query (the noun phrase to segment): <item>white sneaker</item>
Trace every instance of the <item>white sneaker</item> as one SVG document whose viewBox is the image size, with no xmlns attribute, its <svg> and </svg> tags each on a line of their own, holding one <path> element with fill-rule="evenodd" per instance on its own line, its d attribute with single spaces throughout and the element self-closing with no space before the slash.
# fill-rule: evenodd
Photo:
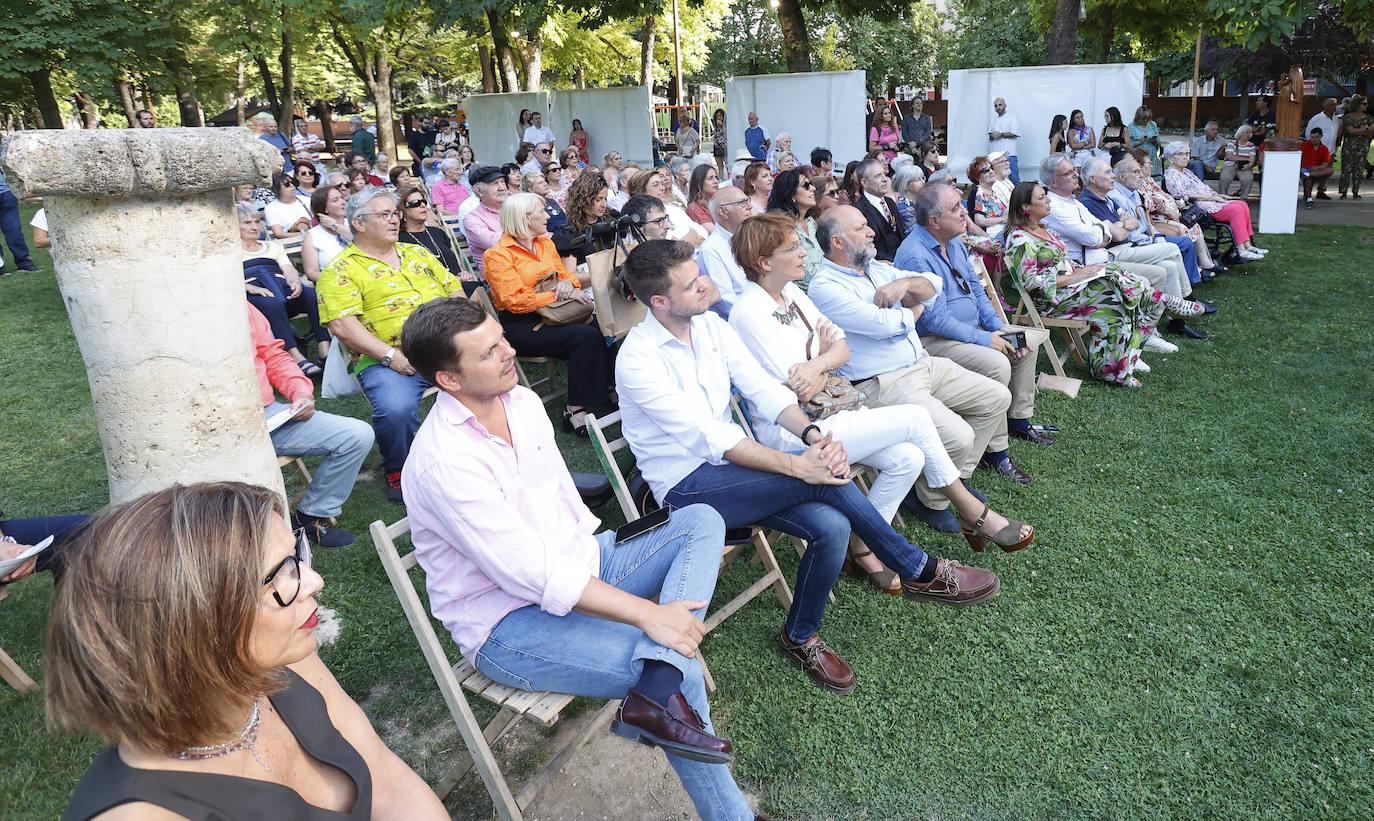
<svg viewBox="0 0 1374 821">
<path fill-rule="evenodd" d="M 1146 338 L 1143 345 L 1143 349 L 1158 351 L 1166 353 L 1173 353 L 1179 350 L 1178 346 L 1162 338 L 1162 336 L 1155 334 Z"/>
<path fill-rule="evenodd" d="M 1133 368 L 1133 373 L 1142 374 L 1151 372 L 1150 366 L 1142 359 L 1138 359 Z"/>
<path fill-rule="evenodd" d="M 1262 255 L 1266 255 L 1270 251 L 1267 249 L 1260 248 L 1251 244 L 1249 250 L 1255 253 Z"/>
<path fill-rule="evenodd" d="M 1262 254 L 1255 253 L 1247 249 L 1239 249 L 1237 252 L 1242 258 L 1251 261 L 1257 261 L 1265 258 Z"/>
</svg>

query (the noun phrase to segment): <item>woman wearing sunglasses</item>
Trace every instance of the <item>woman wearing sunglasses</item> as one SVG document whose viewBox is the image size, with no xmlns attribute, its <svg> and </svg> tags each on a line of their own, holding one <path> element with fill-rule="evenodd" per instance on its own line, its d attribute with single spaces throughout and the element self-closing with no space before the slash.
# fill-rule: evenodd
<svg viewBox="0 0 1374 821">
<path fill-rule="evenodd" d="M 172 487 L 105 510 L 67 551 L 68 569 L 56 592 L 47 646 L 47 711 L 54 724 L 73 732 L 97 731 L 107 742 L 75 790 L 64 819 L 261 818 L 448 819 L 447 812 L 425 782 L 383 744 L 359 706 L 347 695 L 316 654 L 317 602 L 324 581 L 310 566 L 308 541 L 289 530 L 278 494 L 237 482 Z"/>
<path fill-rule="evenodd" d="M 307 160 L 297 160 L 293 166 L 296 182 L 296 195 L 308 206 L 311 197 L 319 184 L 319 177 L 318 172 L 314 164 Z"/>
<path fill-rule="evenodd" d="M 804 275 L 798 287 L 805 291 L 825 255 L 815 239 L 815 222 L 807 219 L 807 215 L 817 204 L 816 191 L 811 181 L 798 170 L 793 169 L 780 172 L 775 179 L 768 201 L 768 212 L 784 214 L 792 220 L 797 241 L 804 252 Z"/>
<path fill-rule="evenodd" d="M 444 229 L 428 224 L 431 216 L 430 207 L 421 190 L 413 186 L 398 189 L 398 200 L 401 209 L 402 219 L 398 241 L 422 246 L 440 260 L 449 271 L 462 282 L 466 293 L 470 295 L 478 284 L 470 274 L 463 270 L 447 233 Z"/>
</svg>

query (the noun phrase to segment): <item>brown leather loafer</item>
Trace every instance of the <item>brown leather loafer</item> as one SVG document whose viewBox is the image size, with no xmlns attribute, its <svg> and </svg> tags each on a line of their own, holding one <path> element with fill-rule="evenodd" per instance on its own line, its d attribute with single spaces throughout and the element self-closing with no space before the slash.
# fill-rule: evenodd
<svg viewBox="0 0 1374 821">
<path fill-rule="evenodd" d="M 1012 480 L 1024 485 L 1030 485 L 1033 481 L 1033 477 L 1009 458 L 1000 462 L 989 464 L 985 462 L 985 464 L 996 472 L 1004 477 Z"/>
<path fill-rule="evenodd" d="M 732 742 L 706 732 L 704 722 L 680 692 L 673 694 L 666 707 L 658 704 L 634 689 L 629 689 L 610 727 L 613 733 L 644 745 L 660 747 L 665 753 L 697 761 L 716 764 L 729 763 L 732 757 Z"/>
<path fill-rule="evenodd" d="M 941 558 L 938 562 L 936 577 L 930 582 L 922 585 L 912 580 L 903 580 L 903 594 L 908 600 L 936 602 L 955 607 L 973 605 L 989 600 L 997 594 L 1000 588 L 1000 581 L 994 572 L 985 569 L 961 566 L 958 562 Z"/>
<path fill-rule="evenodd" d="M 828 647 L 817 633 L 801 644 L 794 643 L 783 630 L 778 637 L 779 645 L 785 655 L 799 663 L 803 669 L 816 683 L 829 690 L 839 693 L 849 693 L 856 688 L 856 677 L 851 667 L 843 658 Z"/>
</svg>

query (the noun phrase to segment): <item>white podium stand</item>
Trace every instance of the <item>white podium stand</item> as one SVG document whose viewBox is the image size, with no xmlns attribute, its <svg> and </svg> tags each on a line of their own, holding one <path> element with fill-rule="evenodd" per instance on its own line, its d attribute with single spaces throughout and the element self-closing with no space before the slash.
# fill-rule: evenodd
<svg viewBox="0 0 1374 821">
<path fill-rule="evenodd" d="M 1260 211 L 1257 232 L 1265 234 L 1293 234 L 1295 229 L 1297 207 L 1300 191 L 1299 180 L 1301 153 L 1296 151 L 1265 151 L 1260 200 Z"/>
</svg>

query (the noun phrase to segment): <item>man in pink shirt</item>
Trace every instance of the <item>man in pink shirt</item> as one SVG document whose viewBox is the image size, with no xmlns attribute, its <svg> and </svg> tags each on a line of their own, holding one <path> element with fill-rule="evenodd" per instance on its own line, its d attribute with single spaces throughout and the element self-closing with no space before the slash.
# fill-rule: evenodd
<svg viewBox="0 0 1374 821">
<path fill-rule="evenodd" d="M 451 632 L 465 657 L 494 681 L 520 688 L 624 700 L 611 729 L 619 735 L 664 749 L 702 819 L 754 819 L 726 764 L 731 758 L 731 743 L 712 734 L 701 669 L 694 657 L 704 632 L 701 617 L 713 590 L 725 533 L 720 515 L 700 504 L 677 510 L 659 526 L 620 541 L 609 531 L 594 535 L 600 523 L 580 499 L 554 440 L 553 429 L 539 396 L 517 384 L 514 349 L 505 341 L 501 326 L 470 299 L 440 298 L 418 307 L 406 322 L 402 342 L 403 355 L 441 392 L 415 438 L 404 469 L 402 485 L 418 561 L 424 569 L 432 612 Z"/>
<path fill-rule="evenodd" d="M 462 225 L 476 269 L 482 272 L 484 252 L 498 242 L 502 234 L 499 211 L 508 195 L 505 176 L 499 167 L 484 166 L 470 170 L 468 183 L 480 203 L 463 217 Z"/>
<path fill-rule="evenodd" d="M 289 419 L 269 432 L 278 456 L 324 455 L 291 520 L 292 528 L 302 528 L 313 545 L 328 548 L 344 547 L 354 541 L 354 534 L 329 526 L 329 520 L 338 516 L 355 483 L 358 472 L 375 441 L 372 427 L 362 420 L 315 411 L 312 382 L 285 352 L 283 342 L 273 336 L 268 320 L 251 304 L 247 307 L 258 384 L 269 426 L 284 413 Z M 289 406 L 276 400 L 273 386 L 290 402 Z"/>
</svg>

